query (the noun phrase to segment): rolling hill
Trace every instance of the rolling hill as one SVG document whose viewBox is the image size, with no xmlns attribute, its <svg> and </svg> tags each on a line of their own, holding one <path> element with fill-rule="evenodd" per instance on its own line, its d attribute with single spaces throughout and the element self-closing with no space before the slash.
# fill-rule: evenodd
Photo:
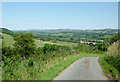
<svg viewBox="0 0 120 82">
<path fill-rule="evenodd" d="M 12 36 L 4 33 L 0 33 L 1 36 L 2 34 L 3 39 L 0 39 L 0 41 L 2 41 L 4 46 L 8 46 L 13 47 L 14 42 L 15 42 Z"/>
<path fill-rule="evenodd" d="M 56 41 L 58 42 L 54 43 L 50 41 L 43 41 L 35 39 L 34 38 L 36 46 L 38 47 L 42 47 L 46 44 L 53 44 L 60 45 L 64 45 L 72 47 L 72 46 L 77 45 L 76 43 L 68 42 Z M 3 33 L 0 33 L 1 36 L 2 34 L 3 38 L 4 39 L 0 39 L 0 41 L 2 43 L 2 41 L 4 46 L 8 46 L 13 47 L 14 42 L 15 43 L 14 39 L 11 35 Z M 2 45 L 1 43 L 0 46 L 2 46 Z"/>
</svg>

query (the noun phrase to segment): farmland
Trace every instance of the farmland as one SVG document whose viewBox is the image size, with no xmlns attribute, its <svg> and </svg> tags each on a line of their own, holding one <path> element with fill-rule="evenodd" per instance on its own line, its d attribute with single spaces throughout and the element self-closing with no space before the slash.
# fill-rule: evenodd
<svg viewBox="0 0 120 82">
<path fill-rule="evenodd" d="M 74 45 L 74 46 L 78 44 L 70 42 L 57 41 L 56 43 L 54 43 L 51 41 L 44 41 L 36 39 L 34 39 L 35 43 L 37 46 L 38 47 L 43 47 L 46 43 L 50 44 L 63 45 L 70 46 L 70 47 Z M 1 39 L 0 40 L 1 42 L 2 40 L 5 44 L 3 45 L 8 46 L 9 46 L 13 47 L 14 42 L 15 42 L 13 37 L 10 35 L 3 33 L 0 34 L 1 35 L 5 38 Z"/>
<path fill-rule="evenodd" d="M 56 32 L 43 32 L 45 33 L 37 32 L 29 32 L 28 30 L 28 33 L 19 31 L 20 32 L 14 32 L 9 34 L 9 31 L 5 32 L 0 35 L 4 36 L 1 38 L 3 48 L 2 46 L 2 50 L 3 52 L 2 59 L 2 67 L 3 69 L 2 74 L 3 72 L 2 78 L 5 80 L 50 80 L 54 79 L 57 75 L 67 67 L 73 63 L 77 60 L 84 57 L 99 57 L 99 62 L 105 74 L 111 79 L 120 79 L 118 76 L 119 74 L 119 63 L 112 63 L 109 61 L 117 61 L 114 59 L 118 59 L 119 62 L 119 57 L 117 53 L 114 53 L 117 51 L 110 52 L 113 47 L 116 48 L 118 48 L 115 46 L 119 43 L 117 42 L 119 39 L 119 33 L 116 33 L 116 30 L 112 30 L 113 32 L 113 34 L 109 34 L 109 32 L 105 31 L 103 33 L 94 31 L 85 31 L 87 32 L 80 35 L 80 34 L 73 31 L 68 33 L 68 31 L 63 33 L 59 32 L 55 33 Z M 86 33 L 89 32 L 95 32 L 93 35 L 95 36 L 99 36 L 101 33 L 104 38 L 101 38 L 95 37 L 93 42 L 92 34 L 89 37 L 89 33 Z M 79 42 L 81 41 L 77 39 L 75 39 L 79 37 L 79 39 L 85 39 L 84 41 L 82 40 L 83 43 Z M 96 45 L 92 44 L 94 45 L 87 44 L 89 43 L 96 43 Z M 115 58 L 111 55 L 108 54 L 114 54 Z M 114 71 L 111 74 L 110 70 Z M 89 41 L 88 42 L 88 37 L 91 40 Z M 95 40 L 101 42 L 94 42 Z M 116 44 L 112 44 L 115 42 L 116 42 Z M 109 68 L 104 67 L 107 66 L 109 67 Z M 109 69 L 111 67 L 110 66 L 113 68 Z M 110 57 L 111 59 L 108 58 Z M 74 34 L 74 38 L 73 36 Z M 9 70 L 8 68 L 9 66 Z"/>
</svg>

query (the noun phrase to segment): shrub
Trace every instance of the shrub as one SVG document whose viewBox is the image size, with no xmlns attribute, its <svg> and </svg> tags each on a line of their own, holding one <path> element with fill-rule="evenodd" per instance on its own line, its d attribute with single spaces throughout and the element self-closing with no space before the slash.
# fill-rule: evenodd
<svg viewBox="0 0 120 82">
<path fill-rule="evenodd" d="M 30 33 L 24 34 L 20 33 L 16 38 L 15 36 L 15 41 L 16 41 L 14 45 L 15 50 L 17 54 L 21 54 L 21 56 L 25 56 L 26 57 L 30 55 L 30 54 L 34 54 L 36 49 L 36 47 L 34 43 L 33 35 Z"/>
<path fill-rule="evenodd" d="M 33 58 L 29 58 L 28 60 L 28 64 L 30 67 L 33 66 Z"/>
<path fill-rule="evenodd" d="M 5 58 L 4 60 L 5 57 L 8 58 L 12 57 L 14 54 L 14 52 L 12 48 L 8 47 L 2 47 L 2 59 L 4 62 Z"/>
<path fill-rule="evenodd" d="M 117 68 L 117 69 L 120 73 L 120 57 L 116 56 L 106 56 L 105 59 L 109 64 L 113 65 L 113 67 Z"/>
</svg>

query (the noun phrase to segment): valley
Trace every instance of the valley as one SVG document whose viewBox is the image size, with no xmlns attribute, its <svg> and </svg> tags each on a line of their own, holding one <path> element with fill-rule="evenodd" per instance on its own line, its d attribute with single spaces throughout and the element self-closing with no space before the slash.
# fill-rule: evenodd
<svg viewBox="0 0 120 82">
<path fill-rule="evenodd" d="M 95 30 L 84 30 L 83 32 L 78 30 L 72 31 L 67 30 L 60 32 L 62 31 L 50 31 L 50 30 L 46 32 L 42 31 L 38 32 L 32 32 L 26 31 L 28 32 L 18 31 L 14 32 L 7 29 L 3 28 L 4 31 L 0 34 L 1 38 L 0 41 L 3 41 L 1 42 L 2 54 L 2 74 L 3 72 L 2 78 L 6 80 L 10 79 L 21 80 L 27 80 L 25 79 L 32 80 L 51 80 L 55 78 L 57 76 L 65 69 L 73 63 L 79 60 L 89 57 L 94 57 L 98 58 L 99 56 L 98 63 L 100 64 L 101 68 L 101 73 L 104 72 L 106 77 L 110 79 L 120 79 L 118 76 L 120 75 L 119 64 L 119 57 L 117 53 L 115 53 L 116 51 L 117 46 L 119 39 L 119 33 L 116 32 L 118 31 L 113 29 L 107 30 L 98 30 L 101 32 L 99 32 Z M 87 78 L 90 80 L 95 79 L 99 80 L 99 77 L 91 77 L 92 78 Z M 82 76 L 78 76 L 79 80 L 83 80 L 86 78 L 82 79 Z M 112 46 L 116 49 L 112 52 L 111 52 Z M 85 64 L 80 65 L 80 66 L 76 64 L 75 66 L 80 67 Z M 65 76 L 66 78 L 64 79 L 70 79 L 69 77 Z M 82 68 L 81 70 L 81 74 L 79 75 L 83 75 L 82 72 Z M 94 73 L 93 72 L 93 76 L 96 74 Z M 60 78 L 63 77 L 61 74 Z M 113 34 L 108 33 L 110 32 L 113 33 Z M 116 45 L 113 45 L 114 42 L 114 44 L 117 43 Z M 69 71 L 66 73 L 69 74 Z M 7 68 L 10 67 L 10 69 Z M 112 71 L 112 72 L 109 71 L 113 70 Z M 85 75 L 84 75 L 84 76 L 88 77 Z M 115 38 L 117 39 L 112 39 Z M 84 61 L 87 59 L 83 60 Z M 114 63 L 111 62 L 113 61 Z"/>
</svg>

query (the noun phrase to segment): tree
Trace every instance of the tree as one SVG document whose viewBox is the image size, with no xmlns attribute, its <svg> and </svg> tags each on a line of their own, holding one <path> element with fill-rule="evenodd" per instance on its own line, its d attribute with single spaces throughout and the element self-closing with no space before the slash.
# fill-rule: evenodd
<svg viewBox="0 0 120 82">
<path fill-rule="evenodd" d="M 33 35 L 30 33 L 24 34 L 20 33 L 17 37 L 14 38 L 16 42 L 15 41 L 14 47 L 16 54 L 20 54 L 21 56 L 25 56 L 26 57 L 30 55 L 30 54 L 34 54 L 36 49 L 36 45 L 34 43 Z"/>
<path fill-rule="evenodd" d="M 110 45 L 111 44 L 119 40 L 120 40 L 120 32 L 116 33 L 113 35 L 112 36 L 109 40 Z"/>
<path fill-rule="evenodd" d="M 44 54 L 48 52 L 50 52 L 50 50 L 51 46 L 49 44 L 45 44 L 44 48 L 43 49 Z"/>
<path fill-rule="evenodd" d="M 97 45 L 98 50 L 105 51 L 107 51 L 107 49 L 109 45 L 108 41 L 105 40 L 104 42 Z"/>
</svg>

